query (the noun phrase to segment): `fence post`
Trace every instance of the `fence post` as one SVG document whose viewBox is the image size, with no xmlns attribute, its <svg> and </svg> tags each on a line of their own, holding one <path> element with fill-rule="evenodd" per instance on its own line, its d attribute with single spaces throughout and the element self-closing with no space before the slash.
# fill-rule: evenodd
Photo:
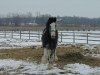
<svg viewBox="0 0 100 75">
<path fill-rule="evenodd" d="M 38 36 L 40 42 L 40 32 L 38 30 Z"/>
<path fill-rule="evenodd" d="M 88 43 L 88 34 L 90 33 L 87 33 L 87 45 Z"/>
<path fill-rule="evenodd" d="M 20 31 L 20 40 L 21 38 L 21 29 Z"/>
<path fill-rule="evenodd" d="M 61 43 L 62 41 L 62 31 L 61 33 Z"/>
<path fill-rule="evenodd" d="M 30 39 L 30 29 L 29 31 L 29 41 Z"/>
<path fill-rule="evenodd" d="M 12 40 L 13 38 L 13 29 L 12 31 Z"/>
<path fill-rule="evenodd" d="M 75 43 L 75 32 L 73 32 L 73 43 Z"/>
<path fill-rule="evenodd" d="M 6 31 L 4 31 L 4 38 L 6 38 Z"/>
</svg>

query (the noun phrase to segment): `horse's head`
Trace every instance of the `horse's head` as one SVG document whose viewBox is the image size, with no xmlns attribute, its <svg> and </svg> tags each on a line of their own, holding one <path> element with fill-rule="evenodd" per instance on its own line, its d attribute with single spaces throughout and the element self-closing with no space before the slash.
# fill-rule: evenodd
<svg viewBox="0 0 100 75">
<path fill-rule="evenodd" d="M 54 39 L 56 35 L 56 17 L 50 17 L 48 20 L 47 24 L 47 28 L 49 31 L 52 39 Z"/>
</svg>

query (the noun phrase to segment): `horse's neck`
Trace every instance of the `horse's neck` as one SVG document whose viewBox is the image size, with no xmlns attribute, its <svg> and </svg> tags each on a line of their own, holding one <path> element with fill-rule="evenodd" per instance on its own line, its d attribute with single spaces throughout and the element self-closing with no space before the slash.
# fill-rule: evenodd
<svg viewBox="0 0 100 75">
<path fill-rule="evenodd" d="M 46 31 L 46 27 L 43 31 L 44 34 Z"/>
<path fill-rule="evenodd" d="M 45 28 L 43 31 L 43 33 L 49 32 L 49 29 Z"/>
<path fill-rule="evenodd" d="M 43 34 L 49 34 L 44 36 L 50 36 L 50 34 L 49 29 L 45 28 L 43 31 Z M 58 30 L 56 28 L 56 37 L 58 37 Z"/>
</svg>

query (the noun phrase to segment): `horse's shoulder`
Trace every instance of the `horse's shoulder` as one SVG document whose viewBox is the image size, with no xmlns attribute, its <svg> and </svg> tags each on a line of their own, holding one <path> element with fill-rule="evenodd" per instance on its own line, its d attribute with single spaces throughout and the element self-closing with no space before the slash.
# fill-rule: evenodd
<svg viewBox="0 0 100 75">
<path fill-rule="evenodd" d="M 58 30 L 56 30 L 56 34 L 58 35 Z"/>
</svg>

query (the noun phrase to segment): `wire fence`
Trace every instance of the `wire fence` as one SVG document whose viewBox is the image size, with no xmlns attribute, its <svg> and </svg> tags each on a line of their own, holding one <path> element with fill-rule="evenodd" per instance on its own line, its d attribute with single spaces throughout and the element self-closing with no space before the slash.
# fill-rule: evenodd
<svg viewBox="0 0 100 75">
<path fill-rule="evenodd" d="M 59 35 L 58 41 L 62 43 L 78 43 L 93 44 L 100 44 L 100 32 L 98 31 L 91 31 L 93 32 L 89 31 L 59 31 L 58 34 L 59 34 L 58 37 Z M 41 42 L 42 31 L 0 31 L 0 38 L 4 38 L 19 39 L 25 39 L 39 41 Z"/>
</svg>

